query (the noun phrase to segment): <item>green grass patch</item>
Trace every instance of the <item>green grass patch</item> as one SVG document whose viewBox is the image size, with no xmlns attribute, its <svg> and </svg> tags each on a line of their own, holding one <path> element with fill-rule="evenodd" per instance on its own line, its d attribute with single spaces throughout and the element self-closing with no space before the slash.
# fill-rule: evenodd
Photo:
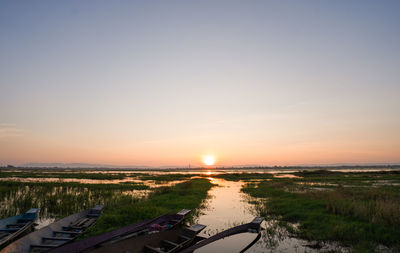
<svg viewBox="0 0 400 253">
<path fill-rule="evenodd" d="M 139 201 L 134 200 L 128 197 L 118 199 L 111 205 L 107 205 L 104 209 L 101 217 L 85 236 L 86 237 L 112 230 L 124 226 L 162 215 L 168 213 L 175 213 L 182 209 L 191 209 L 195 214 L 196 210 L 204 205 L 204 201 L 207 197 L 207 191 L 213 186 L 208 179 L 192 179 L 192 180 L 175 185 L 176 186 L 158 188 L 146 198 Z"/>
<path fill-rule="evenodd" d="M 0 210 L 0 218 L 4 218 L 10 216 L 23 212 L 33 207 L 37 207 L 41 208 L 41 217 L 48 217 L 59 218 L 77 212 L 81 210 L 90 208 L 97 204 L 111 205 L 120 198 L 125 198 L 126 195 L 135 200 L 137 198 L 131 197 L 139 190 L 146 190 L 150 188 L 142 184 L 133 183 L 127 184 L 84 184 L 72 182 L 28 182 L 0 181 L 0 204 L 2 207 Z"/>
<path fill-rule="evenodd" d="M 352 207 L 346 207 L 356 200 L 358 204 L 354 205 L 353 210 L 356 206 L 367 203 L 366 205 L 373 203 L 375 195 L 361 194 L 354 193 L 353 198 L 347 197 L 340 193 L 331 192 L 315 193 L 305 193 L 305 194 L 289 192 L 284 189 L 289 184 L 287 179 L 284 184 L 277 182 L 262 182 L 257 185 L 253 184 L 249 184 L 241 190 L 246 193 L 254 197 L 267 199 L 262 202 L 263 207 L 258 209 L 260 214 L 268 218 L 280 220 L 284 225 L 285 222 L 294 223 L 300 223 L 298 230 L 293 231 L 298 237 L 309 240 L 326 241 L 337 241 L 352 246 L 355 251 L 366 252 L 372 252 L 379 243 L 399 250 L 400 227 L 396 219 L 396 215 L 391 216 L 393 223 L 381 220 L 370 220 L 370 217 L 357 215 L 356 210 L 350 211 Z M 373 213 L 377 213 L 381 210 L 375 209 L 368 209 Z M 346 211 L 341 212 L 339 206 Z M 367 197 L 365 200 L 361 196 Z M 287 229 L 292 229 L 288 225 Z"/>
</svg>

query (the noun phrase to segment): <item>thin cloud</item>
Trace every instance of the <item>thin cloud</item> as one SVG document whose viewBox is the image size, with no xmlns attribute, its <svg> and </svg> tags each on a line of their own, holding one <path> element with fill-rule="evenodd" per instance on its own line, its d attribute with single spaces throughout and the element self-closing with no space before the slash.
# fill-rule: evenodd
<svg viewBox="0 0 400 253">
<path fill-rule="evenodd" d="M 16 127 L 16 125 L 10 124 L 0 123 L 0 138 L 15 137 L 22 136 L 24 132 L 23 130 Z"/>
</svg>

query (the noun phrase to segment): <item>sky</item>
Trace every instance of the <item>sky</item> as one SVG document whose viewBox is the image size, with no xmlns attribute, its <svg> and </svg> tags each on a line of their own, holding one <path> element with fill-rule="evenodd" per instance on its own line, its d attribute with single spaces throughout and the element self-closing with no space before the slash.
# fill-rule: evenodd
<svg viewBox="0 0 400 253">
<path fill-rule="evenodd" d="M 400 163 L 400 1 L 186 1 L 0 1 L 0 165 L 36 162 L 86 163 L 149 166 L 200 166 L 203 155 L 215 156 L 217 166 L 334 164 L 339 163 Z"/>
</svg>

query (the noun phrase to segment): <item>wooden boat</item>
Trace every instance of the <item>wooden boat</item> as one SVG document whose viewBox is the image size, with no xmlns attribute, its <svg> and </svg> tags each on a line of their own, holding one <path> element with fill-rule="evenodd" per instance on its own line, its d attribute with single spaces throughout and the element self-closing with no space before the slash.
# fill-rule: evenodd
<svg viewBox="0 0 400 253">
<path fill-rule="evenodd" d="M 110 252 L 115 253 L 174 253 L 197 242 L 198 240 L 197 234 L 205 228 L 206 226 L 200 224 L 196 224 L 188 228 L 180 229 L 176 229 L 142 235 L 143 236 L 129 238 L 88 250 L 82 252 L 87 253 L 106 253 Z"/>
<path fill-rule="evenodd" d="M 0 220 L 0 249 L 4 247 L 8 244 L 22 236 L 33 231 L 34 227 L 34 223 L 38 216 L 39 208 L 32 208 L 26 212 L 26 213 L 7 218 Z"/>
<path fill-rule="evenodd" d="M 121 240 L 134 237 L 145 234 L 152 233 L 158 231 L 167 230 L 172 228 L 183 221 L 184 217 L 192 210 L 184 209 L 179 212 L 175 214 L 168 214 L 152 219 L 137 223 L 127 226 L 111 231 L 75 242 L 67 244 L 57 248 L 51 250 L 49 253 L 69 253 L 82 252 L 90 249 L 97 246 L 102 245 L 110 244 Z"/>
<path fill-rule="evenodd" d="M 260 237 L 260 226 L 264 219 L 261 217 L 256 217 L 252 222 L 234 227 L 206 239 L 196 235 L 206 227 L 203 225 L 197 224 L 182 230 L 170 230 L 157 233 L 152 233 L 138 237 L 124 239 L 113 243 L 109 243 L 98 247 L 83 251 L 83 253 L 105 253 L 109 252 L 116 253 L 188 253 L 205 246 L 216 241 L 236 234 L 249 232 L 254 233 L 258 233 L 258 236 L 246 247 L 239 252 L 244 252 L 252 246 Z"/>
<path fill-rule="evenodd" d="M 53 223 L 34 232 L 27 235 L 16 241 L 15 241 L 2 250 L 2 253 L 16 253 L 39 252 L 44 252 L 62 245 L 73 240 L 80 234 L 85 231 L 88 227 L 92 226 L 100 216 L 103 206 L 99 205 L 91 209 L 87 210 L 71 215 Z"/>
<path fill-rule="evenodd" d="M 254 240 L 246 247 L 239 252 L 244 252 L 257 242 L 261 236 L 260 231 L 260 226 L 264 219 L 263 217 L 256 217 L 252 222 L 234 227 L 217 234 L 206 239 L 202 240 L 196 244 L 189 247 L 180 251 L 177 252 L 182 253 L 191 253 L 197 249 L 198 249 L 218 240 L 237 234 L 249 232 L 256 233 L 258 233 L 258 235 L 255 240 Z"/>
</svg>

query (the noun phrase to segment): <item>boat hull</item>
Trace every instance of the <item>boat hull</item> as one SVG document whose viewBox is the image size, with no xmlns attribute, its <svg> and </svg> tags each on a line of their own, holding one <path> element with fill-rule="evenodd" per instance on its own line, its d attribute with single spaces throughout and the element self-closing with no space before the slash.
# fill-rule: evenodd
<svg viewBox="0 0 400 253">
<path fill-rule="evenodd" d="M 127 226 L 111 231 L 75 242 L 53 249 L 48 253 L 73 253 L 82 252 L 86 250 L 89 250 L 97 246 L 111 243 L 116 242 L 123 239 L 128 237 L 132 237 L 151 232 L 154 232 L 155 229 L 170 229 L 174 227 L 178 224 L 182 222 L 184 218 L 190 211 L 190 210 L 185 209 L 175 214 L 169 214 L 163 215 L 159 217 L 134 224 Z"/>
<path fill-rule="evenodd" d="M 66 226 L 68 229 L 70 226 L 78 221 L 82 220 L 89 215 L 92 210 L 87 210 L 71 215 L 40 229 L 25 236 L 14 242 L 3 249 L 2 253 L 17 253 L 40 252 L 44 252 L 50 250 L 51 248 L 58 247 L 66 243 L 71 241 L 81 233 L 76 230 L 66 230 Z M 82 227 L 82 232 L 88 228 L 86 227 Z M 51 241 L 44 244 L 45 239 L 46 240 Z M 45 247 L 42 245 L 52 245 L 49 247 Z M 92 221 L 90 225 L 95 224 Z"/>
<path fill-rule="evenodd" d="M 188 228 L 180 229 L 176 229 L 155 233 L 148 234 L 138 237 L 121 240 L 117 242 L 97 247 L 89 250 L 83 251 L 85 253 L 108 253 L 106 252 L 121 253 L 125 252 L 134 253 L 157 252 L 161 252 L 172 253 L 177 252 L 197 242 L 197 234 L 207 226 L 197 224 Z"/>
<path fill-rule="evenodd" d="M 0 220 L 0 249 L 4 248 L 7 245 L 21 237 L 30 233 L 34 230 L 34 221 L 36 220 L 39 209 L 34 207 L 24 214 L 18 215 Z"/>
</svg>

